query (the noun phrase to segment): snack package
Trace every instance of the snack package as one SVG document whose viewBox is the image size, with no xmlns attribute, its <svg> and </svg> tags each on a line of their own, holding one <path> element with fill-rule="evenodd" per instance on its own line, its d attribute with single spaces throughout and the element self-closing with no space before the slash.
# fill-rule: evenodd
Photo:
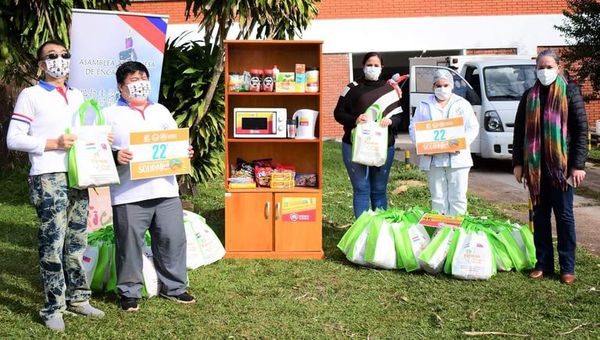
<svg viewBox="0 0 600 340">
<path fill-rule="evenodd" d="M 238 158 L 237 160 L 237 164 L 235 166 L 231 164 L 231 174 L 230 178 L 248 178 L 253 179 L 254 177 L 254 168 L 251 164 L 246 162 L 242 159 Z"/>
<path fill-rule="evenodd" d="M 254 173 L 255 181 L 258 187 L 270 187 L 271 175 L 273 169 L 271 165 L 271 159 L 259 159 L 252 162 L 254 166 Z"/>
<path fill-rule="evenodd" d="M 317 187 L 317 175 L 315 174 L 296 174 L 295 177 L 295 186 L 300 187 Z"/>
</svg>

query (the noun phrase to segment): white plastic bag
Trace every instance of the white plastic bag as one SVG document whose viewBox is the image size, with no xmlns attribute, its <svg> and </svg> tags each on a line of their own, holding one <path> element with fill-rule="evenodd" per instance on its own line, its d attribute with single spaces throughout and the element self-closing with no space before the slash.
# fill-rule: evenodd
<svg viewBox="0 0 600 340">
<path fill-rule="evenodd" d="M 458 238 L 452 262 L 452 275 L 458 278 L 468 280 L 487 280 L 496 273 L 496 266 L 490 243 L 485 232 L 465 230 L 461 232 Z"/>
<path fill-rule="evenodd" d="M 187 262 L 187 267 L 192 269 L 213 263 L 223 258 L 226 252 L 222 244 L 217 236 L 211 228 L 206 223 L 204 218 L 197 214 L 184 210 L 184 224 L 186 227 L 186 237 L 190 237 L 194 239 L 188 239 Z M 195 247 L 193 241 L 197 242 Z"/>
<path fill-rule="evenodd" d="M 184 224 L 186 236 L 186 265 L 187 269 L 195 269 L 199 267 L 203 264 L 203 254 L 198 243 L 196 232 L 195 228 L 188 221 L 184 221 Z"/>
<path fill-rule="evenodd" d="M 153 256 L 151 248 L 148 246 L 143 246 L 143 264 L 142 270 L 144 283 L 144 287 L 148 298 L 156 296 L 159 294 L 161 285 L 157 275 L 155 267 L 153 261 Z"/>
<path fill-rule="evenodd" d="M 82 257 L 83 267 L 85 271 L 87 281 L 90 286 L 92 281 L 92 280 L 95 269 L 97 264 L 99 252 L 99 248 L 94 245 L 88 245 Z"/>
</svg>

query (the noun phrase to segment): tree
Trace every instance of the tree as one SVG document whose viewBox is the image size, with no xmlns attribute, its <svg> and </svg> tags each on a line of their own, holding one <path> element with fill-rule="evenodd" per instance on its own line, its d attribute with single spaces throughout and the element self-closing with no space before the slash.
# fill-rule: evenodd
<svg viewBox="0 0 600 340">
<path fill-rule="evenodd" d="M 208 1 L 186 0 L 186 17 L 200 18 L 199 28 L 204 31 L 204 42 L 192 41 L 182 44 L 176 40 L 167 43 L 160 101 L 171 110 L 178 124 L 190 127 L 190 139 L 196 153 L 192 163 L 194 169 L 191 178 L 187 178 L 182 185 L 193 192 L 196 184 L 221 174 L 223 165 L 220 153 L 224 148 L 223 132 L 224 122 L 224 82 L 223 78 L 224 62 L 224 42 L 233 27 L 240 28 L 235 39 L 248 39 L 252 37 L 259 39 L 292 39 L 299 36 L 317 14 L 317 0 L 212 0 Z"/>
<path fill-rule="evenodd" d="M 0 169 L 13 168 L 24 161 L 23 153 L 9 152 L 6 148 L 6 131 L 18 89 L 26 85 L 35 83 L 35 76 L 38 70 L 36 59 L 36 51 L 39 45 L 48 39 L 60 39 L 69 45 L 69 38 L 68 29 L 70 25 L 72 8 L 95 9 L 111 9 L 124 8 L 131 2 L 127 0 L 26 0 L 28 1 L 18 0 L 11 1 L 7 0 L 0 3 L 0 35 L 2 39 L 0 43 L 0 111 L 0 130 L 3 132 L 0 137 Z"/>
<path fill-rule="evenodd" d="M 16 0 L 12 1 L 4 1 L 0 9 L 1 16 L 0 21 L 0 35 L 2 39 L 0 46 L 0 77 L 6 83 L 13 83 L 18 86 L 26 83 L 33 84 L 34 80 L 31 76 L 37 73 L 37 64 L 35 58 L 36 49 L 40 44 L 49 39 L 60 39 L 68 45 L 69 41 L 68 29 L 71 21 L 71 12 L 73 8 L 94 9 L 111 9 L 124 8 L 130 4 L 130 0 L 73 0 L 69 1 L 57 0 L 41 0 L 23 1 Z"/>
<path fill-rule="evenodd" d="M 579 81 L 582 82 L 589 80 L 594 90 L 594 96 L 596 96 L 600 90 L 600 24 L 600 3 L 595 0 L 568 0 L 568 9 L 562 12 L 566 18 L 561 26 L 555 26 L 565 37 L 570 45 L 563 51 L 562 56 L 572 73 L 576 75 Z"/>
</svg>

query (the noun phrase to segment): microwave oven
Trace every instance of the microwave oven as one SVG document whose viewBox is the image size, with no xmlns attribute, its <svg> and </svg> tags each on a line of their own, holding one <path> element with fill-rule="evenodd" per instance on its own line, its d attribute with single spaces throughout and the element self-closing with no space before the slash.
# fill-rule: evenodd
<svg viewBox="0 0 600 340">
<path fill-rule="evenodd" d="M 234 117 L 233 122 L 234 138 L 286 138 L 286 130 L 287 110 L 284 108 L 234 108 Z"/>
</svg>

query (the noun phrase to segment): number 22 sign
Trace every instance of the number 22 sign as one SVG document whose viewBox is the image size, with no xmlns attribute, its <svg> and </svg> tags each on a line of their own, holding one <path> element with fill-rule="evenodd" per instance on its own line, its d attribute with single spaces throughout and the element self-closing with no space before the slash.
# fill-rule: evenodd
<svg viewBox="0 0 600 340">
<path fill-rule="evenodd" d="M 464 129 L 463 117 L 457 117 L 448 119 L 419 122 L 415 123 L 415 130 L 416 148 L 417 154 L 431 154 L 455 152 L 466 149 L 466 141 Z"/>
<path fill-rule="evenodd" d="M 190 160 L 188 156 L 189 136 L 189 130 L 184 128 L 183 129 L 163 130 L 140 132 L 132 132 L 130 135 L 130 144 L 129 148 L 135 158 L 130 162 L 130 171 L 132 180 L 190 173 L 191 169 Z"/>
</svg>

